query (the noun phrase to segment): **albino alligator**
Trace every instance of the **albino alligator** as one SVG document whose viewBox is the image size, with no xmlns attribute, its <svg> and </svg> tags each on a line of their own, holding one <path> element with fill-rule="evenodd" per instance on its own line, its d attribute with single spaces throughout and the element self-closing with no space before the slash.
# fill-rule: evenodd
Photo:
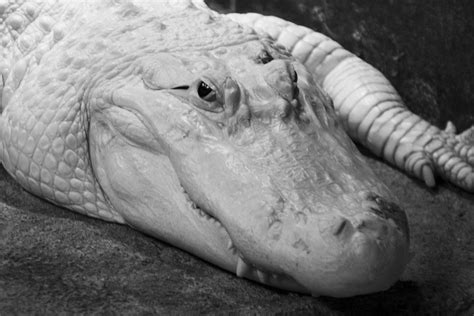
<svg viewBox="0 0 474 316">
<path fill-rule="evenodd" d="M 397 280 L 408 261 L 409 235 L 406 215 L 388 189 L 377 179 L 346 134 L 400 168 L 434 186 L 434 173 L 469 191 L 474 191 L 474 127 L 457 137 L 452 126 L 443 132 L 407 110 L 389 83 L 379 72 L 323 35 L 274 17 L 251 14 L 220 15 L 208 9 L 202 1 L 6 1 L 0 1 L 0 71 L 1 75 L 0 160 L 5 168 L 25 189 L 56 204 L 86 215 L 129 225 L 190 252 L 236 274 L 272 286 L 316 295 L 349 296 L 385 290 Z"/>
</svg>

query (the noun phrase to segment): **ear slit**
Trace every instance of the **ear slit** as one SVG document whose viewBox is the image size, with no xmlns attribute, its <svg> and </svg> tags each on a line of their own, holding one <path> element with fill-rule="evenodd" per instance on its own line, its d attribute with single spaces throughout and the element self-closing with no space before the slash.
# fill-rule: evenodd
<svg viewBox="0 0 474 316">
<path fill-rule="evenodd" d="M 145 79 L 142 79 L 144 84 L 148 89 L 155 90 L 171 89 L 174 90 L 187 90 L 189 89 L 189 85 L 181 85 L 174 87 L 161 87 L 153 83 L 152 83 Z"/>
<path fill-rule="evenodd" d="M 189 86 L 187 85 L 180 85 L 182 86 L 177 86 L 172 88 L 172 89 L 179 90 L 185 90 L 189 89 Z"/>
</svg>

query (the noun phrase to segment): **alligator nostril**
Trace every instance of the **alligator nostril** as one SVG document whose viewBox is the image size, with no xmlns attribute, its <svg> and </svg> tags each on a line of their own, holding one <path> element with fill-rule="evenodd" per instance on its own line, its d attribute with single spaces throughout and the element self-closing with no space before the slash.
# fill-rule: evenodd
<svg viewBox="0 0 474 316">
<path fill-rule="evenodd" d="M 382 218 L 387 219 L 392 219 L 398 227 L 403 230 L 407 230 L 408 226 L 408 221 L 405 213 L 402 208 L 395 203 L 391 202 L 377 194 L 373 193 L 369 193 L 367 197 L 368 201 L 374 202 L 375 205 L 370 207 L 370 211 L 374 214 Z"/>
<path fill-rule="evenodd" d="M 347 224 L 347 220 L 344 220 L 340 222 L 338 226 L 336 226 L 336 230 L 334 231 L 334 235 L 338 235 L 342 233 L 344 229 Z"/>
<path fill-rule="evenodd" d="M 343 217 L 339 217 L 333 227 L 333 235 L 339 237 L 347 236 L 348 234 L 352 234 L 353 230 L 353 227 L 349 220 Z"/>
<path fill-rule="evenodd" d="M 373 216 L 374 215 L 369 215 L 362 218 L 358 218 L 354 224 L 355 227 L 358 231 L 375 238 L 379 238 L 385 236 L 388 231 L 388 227 L 384 220 Z"/>
<path fill-rule="evenodd" d="M 299 94 L 299 89 L 297 85 L 294 85 L 293 90 L 293 99 L 297 99 Z"/>
</svg>

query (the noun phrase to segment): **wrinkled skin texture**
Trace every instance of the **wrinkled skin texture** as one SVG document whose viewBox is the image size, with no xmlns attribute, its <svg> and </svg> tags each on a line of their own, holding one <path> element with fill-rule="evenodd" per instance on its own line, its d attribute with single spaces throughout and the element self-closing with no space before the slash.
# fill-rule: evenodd
<svg viewBox="0 0 474 316">
<path fill-rule="evenodd" d="M 156 60 L 156 68 L 181 69 L 180 78 L 170 84 L 169 80 L 162 84 L 160 75 L 152 76 L 142 75 L 145 85 L 139 79 L 136 86 L 115 90 L 111 93 L 110 108 L 91 114 L 91 157 L 96 170 L 104 170 L 104 176 L 99 175 L 98 180 L 126 222 L 181 247 L 238 274 L 294 290 L 335 295 L 348 290 L 364 287 L 369 291 L 393 282 L 405 264 L 408 241 L 406 220 L 402 210 L 378 205 L 373 196 L 392 204 L 393 199 L 357 154 L 353 145 L 338 126 L 330 108 L 325 108 L 327 100 L 301 65 L 287 57 L 264 64 L 255 61 L 262 51 L 270 51 L 274 57 L 279 53 L 258 41 L 252 41 L 247 44 L 227 48 L 223 58 L 208 58 L 220 52 L 212 51 L 190 57 L 182 53 Z M 198 99 L 196 88 L 203 79 L 214 87 L 217 94 L 215 104 Z M 200 219 L 197 211 L 186 201 L 188 197 L 206 214 L 217 220 Z M 371 275 L 384 276 L 383 281 L 369 282 Z M 199 74 L 188 65 L 200 64 Z M 168 87 L 190 86 L 189 89 L 162 89 Z M 241 268 L 249 262 L 253 267 Z M 129 125 L 136 129 L 130 134 Z M 142 68 L 151 68 L 147 63 Z"/>
<path fill-rule="evenodd" d="M 368 167 L 338 122 L 329 99 L 306 68 L 281 48 L 228 20 L 185 3 L 168 8 L 106 3 L 86 8 L 70 4 L 57 9 L 76 18 L 62 21 L 66 26 L 55 30 L 41 42 L 48 48 L 35 55 L 33 49 L 10 55 L 11 69 L 3 87 L 0 158 L 6 170 L 28 190 L 55 203 L 88 215 L 127 224 L 188 251 L 238 275 L 280 288 L 321 295 L 348 296 L 385 290 L 397 280 L 408 260 L 409 237 L 407 219 L 396 200 Z M 189 19 L 198 21 L 190 27 Z"/>
</svg>

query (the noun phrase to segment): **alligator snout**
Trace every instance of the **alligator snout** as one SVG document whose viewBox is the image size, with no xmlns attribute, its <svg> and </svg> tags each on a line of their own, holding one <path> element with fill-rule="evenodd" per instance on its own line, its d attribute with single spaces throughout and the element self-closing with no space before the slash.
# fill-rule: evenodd
<svg viewBox="0 0 474 316">
<path fill-rule="evenodd" d="M 279 265 L 285 267 L 283 273 L 313 295 L 350 296 L 388 289 L 398 278 L 403 271 L 408 259 L 408 250 L 409 246 L 407 221 L 402 209 L 378 194 L 372 193 L 370 197 L 377 196 L 379 205 L 370 199 L 361 200 L 357 203 L 348 196 L 343 196 L 348 206 L 352 204 L 354 208 L 336 209 L 329 206 L 306 218 L 306 224 L 285 222 L 285 228 L 289 233 L 285 232 L 281 233 L 280 242 L 288 242 L 291 255 L 285 259 L 287 263 Z"/>
<path fill-rule="evenodd" d="M 279 286 L 318 295 L 327 295 L 340 297 L 364 294 L 387 289 L 395 282 L 403 271 L 408 259 L 409 240 L 406 219 L 401 221 L 381 214 L 392 213 L 396 203 L 385 202 L 390 199 L 374 193 L 380 201 L 381 206 L 369 199 L 358 199 L 362 194 L 343 194 L 340 198 L 346 200 L 346 208 L 334 207 L 326 200 L 323 205 L 318 202 L 325 192 L 314 192 L 313 199 L 303 192 L 299 192 L 298 196 L 293 195 L 292 201 L 273 198 L 273 204 L 265 209 L 255 207 L 248 212 L 246 218 L 233 217 L 232 222 L 241 222 L 240 228 L 233 227 L 224 218 L 224 227 L 228 228 L 234 245 L 239 254 L 238 275 L 257 279 L 261 282 L 274 285 L 279 280 Z M 252 267 L 257 273 L 253 275 L 242 268 L 244 261 L 247 268 Z M 263 272 L 276 277 L 268 279 L 259 277 Z M 333 201 L 337 201 L 338 197 L 332 197 Z"/>
<path fill-rule="evenodd" d="M 375 205 L 371 205 L 367 206 L 354 216 L 338 215 L 333 218 L 333 223 L 328 225 L 332 236 L 341 241 L 349 241 L 355 234 L 359 233 L 364 234 L 373 239 L 381 241 L 386 237 L 390 227 L 408 234 L 408 222 L 405 212 L 396 204 L 388 201 L 382 197 L 371 192 L 367 201 L 372 202 L 376 201 Z M 372 198 L 376 196 L 375 200 Z"/>
</svg>

